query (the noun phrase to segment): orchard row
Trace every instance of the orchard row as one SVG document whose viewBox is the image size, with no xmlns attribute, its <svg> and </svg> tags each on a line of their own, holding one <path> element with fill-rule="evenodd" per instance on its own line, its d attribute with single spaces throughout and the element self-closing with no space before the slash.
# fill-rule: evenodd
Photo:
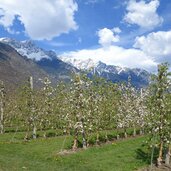
<svg viewBox="0 0 171 171">
<path fill-rule="evenodd" d="M 122 128 L 124 131 L 124 136 L 127 137 L 127 130 L 132 127 L 133 131 L 133 135 L 135 136 L 138 128 L 140 135 L 146 133 L 151 135 L 151 144 L 159 149 L 158 164 L 160 165 L 163 160 L 163 153 L 166 151 L 165 161 L 169 163 L 170 159 L 171 122 L 171 97 L 170 93 L 171 87 L 168 69 L 168 64 L 161 64 L 158 68 L 158 74 L 153 76 L 149 87 L 142 89 L 137 89 L 131 86 L 131 78 L 128 79 L 128 83 L 122 83 L 120 84 L 112 83 L 96 77 L 90 79 L 84 75 L 76 74 L 73 78 L 70 83 L 59 82 L 56 87 L 52 86 L 50 80 L 46 77 L 42 82 L 42 88 L 38 90 L 34 89 L 32 76 L 30 77 L 27 83 L 21 88 L 12 93 L 6 93 L 4 85 L 2 81 L 0 87 L 0 128 L 1 134 L 11 130 L 21 131 L 25 131 L 25 139 L 28 139 L 30 131 L 32 132 L 32 138 L 36 139 L 38 130 L 44 132 L 44 137 L 46 137 L 47 131 L 51 129 L 62 132 L 64 134 L 72 135 L 74 138 L 72 149 L 76 149 L 78 146 L 78 137 L 82 136 L 82 147 L 85 148 L 89 145 L 89 141 L 91 133 L 96 133 L 96 143 L 99 144 L 99 131 L 116 130 Z M 106 141 L 108 138 L 106 134 Z"/>
</svg>

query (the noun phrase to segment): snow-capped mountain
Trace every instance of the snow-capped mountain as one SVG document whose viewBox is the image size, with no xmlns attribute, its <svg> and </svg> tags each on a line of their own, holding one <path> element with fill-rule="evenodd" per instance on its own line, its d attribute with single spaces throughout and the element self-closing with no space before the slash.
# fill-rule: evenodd
<svg viewBox="0 0 171 171">
<path fill-rule="evenodd" d="M 75 72 L 77 69 L 69 64 L 64 62 L 58 58 L 56 53 L 53 51 L 47 51 L 37 46 L 34 42 L 30 40 L 22 41 L 18 41 L 14 39 L 6 38 L 0 38 L 0 43 L 2 43 L 10 46 L 16 50 L 23 58 L 28 59 L 29 59 L 37 65 L 37 67 L 38 67 L 47 73 L 54 81 L 61 80 L 66 80 L 70 79 L 71 72 Z"/>
<path fill-rule="evenodd" d="M 137 68 L 131 69 L 129 68 L 116 66 L 112 65 L 108 65 L 100 61 L 95 61 L 89 58 L 90 59 L 79 59 L 68 57 L 61 57 L 60 59 L 65 62 L 70 64 L 71 65 L 72 65 L 77 68 L 83 70 L 90 70 L 98 72 L 100 75 L 103 72 L 113 73 L 118 74 L 118 75 L 123 73 L 126 72 L 126 73 L 130 71 L 134 72 L 137 76 L 141 74 L 143 72 L 148 72 L 142 69 Z"/>
<path fill-rule="evenodd" d="M 49 77 L 48 73 L 47 73 L 43 70 L 32 60 L 31 59 L 29 60 L 25 57 L 21 56 L 16 50 L 7 44 L 0 42 L 0 80 L 4 81 L 6 88 L 10 90 L 19 86 L 21 86 L 21 84 L 25 84 L 26 79 L 27 81 L 29 76 L 33 76 L 34 80 L 34 87 L 39 87 L 41 84 L 39 80 L 39 78 Z"/>
<path fill-rule="evenodd" d="M 56 57 L 56 53 L 52 51 L 46 51 L 41 48 L 37 47 L 34 43 L 34 42 L 30 40 L 20 41 L 16 41 L 15 39 L 5 38 L 0 38 L 0 42 L 5 43 L 9 45 L 14 48 L 14 49 L 18 51 L 17 52 L 23 56 L 27 56 L 27 58 L 36 60 L 37 61 L 38 61 L 44 58 L 49 59 Z"/>
<path fill-rule="evenodd" d="M 93 60 L 89 58 L 90 59 L 80 59 L 65 57 L 60 57 L 61 60 L 77 68 L 77 69 L 84 70 L 89 70 L 97 66 L 98 64 L 98 62 L 94 61 Z"/>
<path fill-rule="evenodd" d="M 139 87 L 148 85 L 149 81 L 150 74 L 146 71 L 138 68 L 132 69 L 112 65 L 108 65 L 100 61 L 95 61 L 89 58 L 85 59 L 81 59 L 69 57 L 58 57 L 56 53 L 53 51 L 47 51 L 41 48 L 36 46 L 33 42 L 29 40 L 23 41 L 20 42 L 13 39 L 7 38 L 2 38 L 1 37 L 0 42 L 7 44 L 14 48 L 19 54 L 33 60 L 36 64 L 53 78 L 57 80 L 60 78 L 70 78 L 71 72 L 75 72 L 84 71 L 88 72 L 90 76 L 94 75 L 94 74 L 113 82 L 127 82 L 129 76 L 131 76 L 132 82 L 133 85 Z"/>
<path fill-rule="evenodd" d="M 61 57 L 60 59 L 77 68 L 78 69 L 82 70 L 87 72 L 88 71 L 90 75 L 94 75 L 95 74 L 108 80 L 114 82 L 125 82 L 127 81 L 129 76 L 131 76 L 132 82 L 133 85 L 139 87 L 143 86 L 148 85 L 150 76 L 150 74 L 146 71 L 142 69 L 137 68 L 131 69 L 129 68 L 116 66 L 112 65 L 108 65 L 100 61 L 94 61 L 91 59 L 79 59 L 68 57 Z"/>
</svg>

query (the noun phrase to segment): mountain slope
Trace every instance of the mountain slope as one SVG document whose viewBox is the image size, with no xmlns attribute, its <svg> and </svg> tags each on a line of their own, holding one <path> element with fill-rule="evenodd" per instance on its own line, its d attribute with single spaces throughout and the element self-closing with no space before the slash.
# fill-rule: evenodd
<svg viewBox="0 0 171 171">
<path fill-rule="evenodd" d="M 71 65 L 75 66 L 75 67 L 84 71 L 88 72 L 90 76 L 94 75 L 95 74 L 108 80 L 114 82 L 127 82 L 129 76 L 131 77 L 131 81 L 133 85 L 139 88 L 139 87 L 143 87 L 148 85 L 149 83 L 150 75 L 151 74 L 146 71 L 142 69 L 137 68 L 131 69 L 124 67 L 115 66 L 111 65 L 108 65 L 100 61 L 94 61 L 91 59 L 84 60 L 64 57 L 60 58 L 65 62 L 69 63 Z"/>
<path fill-rule="evenodd" d="M 27 80 L 29 76 L 33 76 L 35 81 L 35 85 L 38 86 L 40 83 L 39 78 L 43 78 L 48 76 L 46 72 L 45 72 L 36 64 L 31 60 L 23 57 L 14 49 L 10 46 L 6 44 L 0 42 L 0 80 L 4 81 L 6 85 L 8 88 L 12 88 L 16 87 L 20 85 Z"/>
<path fill-rule="evenodd" d="M 131 76 L 132 84 L 137 87 L 139 88 L 140 87 L 147 86 L 149 82 L 150 74 L 146 71 L 138 68 L 132 69 L 110 65 L 108 65 L 100 61 L 94 61 L 91 59 L 77 59 L 70 57 L 62 57 L 58 58 L 57 54 L 53 51 L 47 51 L 43 49 L 36 46 L 33 42 L 29 40 L 20 42 L 13 39 L 7 38 L 1 38 L 0 41 L 4 43 L 13 47 L 19 54 L 23 56 L 23 59 L 27 60 L 33 63 L 37 67 L 42 70 L 40 71 L 44 73 L 46 74 L 44 75 L 49 75 L 53 83 L 59 80 L 63 80 L 67 81 L 70 80 L 72 72 L 76 72 L 83 71 L 88 72 L 90 76 L 94 75 L 95 74 L 108 80 L 114 82 L 126 82 L 128 81 L 128 77 Z"/>
<path fill-rule="evenodd" d="M 79 71 L 76 68 L 66 63 L 59 59 L 54 51 L 47 51 L 43 49 L 38 47 L 30 40 L 22 41 L 20 42 L 13 39 L 7 38 L 1 38 L 0 41 L 13 47 L 20 55 L 24 56 L 29 59 L 31 59 L 43 70 L 52 78 L 52 81 L 63 80 L 67 81 L 70 79 L 71 73 Z"/>
<path fill-rule="evenodd" d="M 70 80 L 71 76 L 72 73 L 74 72 L 78 72 L 78 70 L 74 67 L 73 67 L 70 65 L 66 63 L 65 63 L 57 58 L 50 59 L 44 58 L 38 61 L 35 61 L 40 68 L 41 68 L 49 74 L 53 79 L 58 80 L 63 80 L 67 81 Z"/>
<path fill-rule="evenodd" d="M 140 88 L 138 87 L 143 87 L 148 85 L 149 83 L 150 74 L 146 71 L 138 68 L 131 69 L 127 68 L 118 67 L 110 65 L 107 65 L 101 62 L 99 62 L 97 66 L 90 72 L 93 74 L 95 73 L 97 75 L 107 79 L 108 80 L 114 82 L 126 82 L 128 81 L 128 77 L 131 77 L 131 82 L 133 86 Z"/>
<path fill-rule="evenodd" d="M 50 59 L 49 55 L 47 54 L 49 53 L 40 48 L 36 46 L 35 45 L 31 40 L 21 41 L 16 41 L 15 39 L 5 38 L 0 38 L 0 42 L 7 44 L 14 48 L 20 55 L 25 56 L 30 59 L 39 60 L 43 59 L 41 58 L 46 58 Z"/>
</svg>

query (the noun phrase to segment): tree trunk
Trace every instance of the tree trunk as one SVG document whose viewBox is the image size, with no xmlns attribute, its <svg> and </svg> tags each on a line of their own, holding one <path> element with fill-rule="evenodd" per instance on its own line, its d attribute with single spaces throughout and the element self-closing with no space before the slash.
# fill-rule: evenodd
<svg viewBox="0 0 171 171">
<path fill-rule="evenodd" d="M 83 139 L 83 148 L 86 149 L 87 148 L 87 144 L 85 136 L 85 133 L 82 133 Z"/>
<path fill-rule="evenodd" d="M 29 137 L 29 130 L 30 132 L 29 127 L 28 125 L 27 129 L 24 139 L 26 141 L 28 141 Z"/>
<path fill-rule="evenodd" d="M 133 130 L 133 135 L 135 138 L 136 134 L 136 129 L 134 125 Z"/>
<path fill-rule="evenodd" d="M 24 139 L 26 141 L 28 141 L 29 137 L 28 139 L 28 132 L 26 132 Z"/>
<path fill-rule="evenodd" d="M 99 145 L 99 132 L 97 132 L 96 139 L 96 145 Z"/>
<path fill-rule="evenodd" d="M 86 149 L 87 147 L 86 135 L 84 127 L 84 121 L 82 117 L 81 121 L 82 127 L 82 138 L 83 148 Z"/>
<path fill-rule="evenodd" d="M 105 141 L 108 142 L 109 142 L 108 136 L 106 131 L 105 136 Z"/>
<path fill-rule="evenodd" d="M 116 139 L 119 140 L 120 138 L 119 131 L 117 127 L 117 134 Z"/>
<path fill-rule="evenodd" d="M 161 140 L 160 145 L 159 151 L 159 155 L 157 159 L 157 166 L 160 166 L 162 164 L 163 150 L 163 140 Z"/>
<path fill-rule="evenodd" d="M 45 138 L 47 138 L 47 134 L 45 129 L 43 136 Z"/>
<path fill-rule="evenodd" d="M 4 132 L 4 124 L 3 126 L 4 118 L 4 113 L 3 100 L 1 96 L 0 107 L 0 113 L 1 111 L 0 120 L 0 133 L 3 134 Z"/>
<path fill-rule="evenodd" d="M 37 134 L 36 133 L 37 129 L 35 124 L 33 124 L 33 139 L 36 139 L 37 138 Z"/>
<path fill-rule="evenodd" d="M 170 164 L 170 162 L 171 150 L 170 143 L 167 148 L 167 152 L 165 158 L 165 164 L 168 165 Z"/>
<path fill-rule="evenodd" d="M 4 99 L 5 95 L 4 90 L 4 85 L 2 81 L 1 83 L 0 87 L 1 85 L 0 90 L 0 133 L 3 134 L 4 132 Z"/>
<path fill-rule="evenodd" d="M 128 137 L 126 129 L 124 129 L 124 137 L 127 138 Z"/>
<path fill-rule="evenodd" d="M 90 146 L 89 141 L 90 139 L 88 135 L 87 138 L 87 147 L 89 147 Z"/>
<path fill-rule="evenodd" d="M 75 129 L 74 141 L 73 144 L 72 149 L 75 150 L 78 148 L 78 129 L 76 127 Z"/>
<path fill-rule="evenodd" d="M 37 135 L 36 130 L 37 130 L 35 122 L 35 110 L 34 106 L 33 93 L 33 78 L 31 75 L 29 80 L 30 82 L 31 96 L 31 103 L 32 101 L 31 106 L 31 112 L 33 120 L 32 123 L 33 121 L 33 139 L 36 139 L 37 137 Z"/>
<path fill-rule="evenodd" d="M 140 135 L 143 135 L 144 133 L 144 128 L 140 128 Z"/>
<path fill-rule="evenodd" d="M 116 138 L 117 138 L 118 141 L 120 138 L 119 134 L 118 133 Z"/>
</svg>

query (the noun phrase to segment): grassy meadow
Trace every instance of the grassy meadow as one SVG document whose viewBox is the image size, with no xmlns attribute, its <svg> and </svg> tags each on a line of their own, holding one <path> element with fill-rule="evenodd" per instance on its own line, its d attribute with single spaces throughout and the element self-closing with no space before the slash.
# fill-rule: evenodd
<svg viewBox="0 0 171 171">
<path fill-rule="evenodd" d="M 133 171 L 144 166 L 148 164 L 146 160 L 145 160 L 139 156 L 140 149 L 142 148 L 142 144 L 145 139 L 144 137 L 130 138 L 123 140 L 116 141 L 112 143 L 102 145 L 98 147 L 94 146 L 89 148 L 85 150 L 79 150 L 75 153 L 68 154 L 62 155 L 59 154 L 62 148 L 68 149 L 72 141 L 72 138 L 68 136 L 61 136 L 50 138 L 40 138 L 36 140 L 31 140 L 25 143 L 22 139 L 22 133 L 17 133 L 15 136 L 14 133 L 8 133 L 0 136 L 0 170 L 5 171 L 18 171 L 22 170 L 37 171 L 96 171 Z"/>
</svg>

